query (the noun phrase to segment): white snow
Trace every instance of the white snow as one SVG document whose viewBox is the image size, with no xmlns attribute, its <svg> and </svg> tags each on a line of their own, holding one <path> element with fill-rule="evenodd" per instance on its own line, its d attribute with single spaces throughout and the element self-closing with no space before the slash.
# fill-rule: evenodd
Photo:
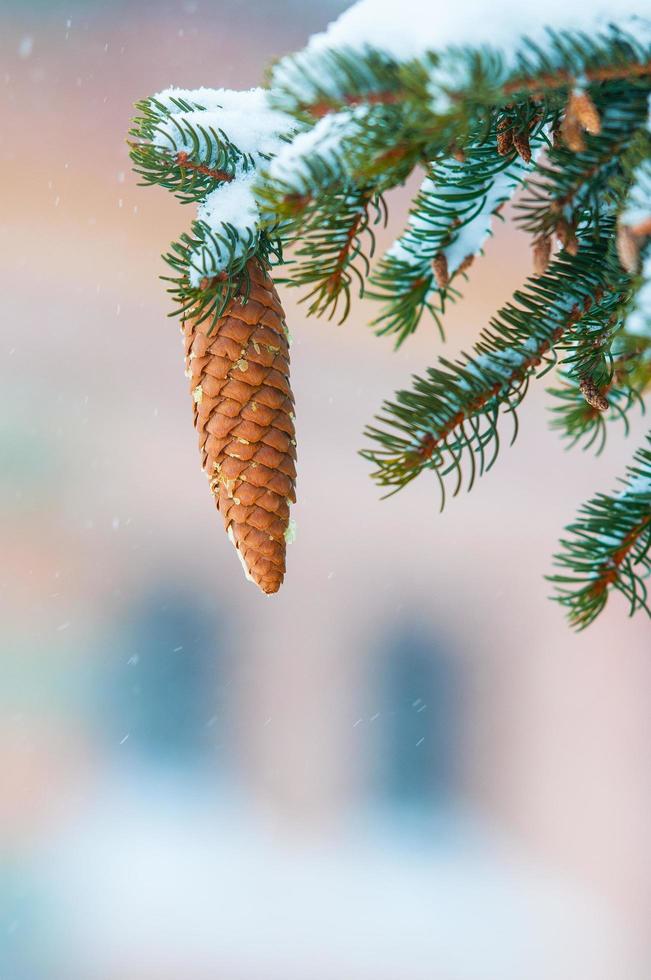
<svg viewBox="0 0 651 980">
<path fill-rule="evenodd" d="M 284 536 L 286 544 L 289 545 L 293 544 L 296 540 L 297 528 L 296 522 L 294 518 L 289 518 L 288 525 L 284 533 Z"/>
<path fill-rule="evenodd" d="M 259 211 L 253 191 L 254 171 L 239 173 L 232 182 L 221 185 L 210 193 L 200 205 L 197 214 L 198 219 L 204 221 L 212 228 L 217 228 L 221 225 L 229 224 L 243 237 L 250 231 L 254 231 L 259 217 Z"/>
<path fill-rule="evenodd" d="M 192 90 L 169 88 L 155 95 L 155 100 L 170 110 L 170 118 L 161 120 L 154 135 L 153 143 L 166 150 L 185 151 L 191 157 L 196 153 L 190 127 L 202 145 L 202 162 L 209 165 L 216 160 L 215 140 L 211 131 L 225 136 L 247 159 L 240 163 L 232 180 L 221 184 L 200 203 L 197 210 L 197 218 L 206 224 L 217 237 L 227 240 L 215 243 L 208 240 L 192 252 L 189 275 L 191 284 L 197 288 L 203 278 L 217 274 L 233 261 L 246 253 L 256 241 L 260 222 L 260 211 L 254 190 L 257 162 L 265 162 L 285 145 L 281 137 L 293 130 L 296 125 L 290 117 L 270 107 L 268 91 L 260 88 L 243 91 L 201 88 Z M 178 102 L 189 105 L 191 109 L 179 109 Z"/>
<path fill-rule="evenodd" d="M 234 547 L 238 558 L 242 567 L 244 574 L 246 580 L 255 584 L 252 576 L 246 564 L 244 557 L 237 544 L 231 523 L 227 530 L 227 537 Z"/>
<path fill-rule="evenodd" d="M 510 167 L 498 174 L 486 196 L 483 208 L 471 221 L 461 227 L 457 236 L 449 246 L 444 249 L 448 264 L 449 273 L 455 272 L 467 256 L 479 254 L 491 232 L 494 211 L 500 202 L 509 199 L 520 184 Z"/>
<path fill-rule="evenodd" d="M 169 148 L 170 142 L 178 150 L 192 151 L 193 145 L 189 136 L 183 136 L 174 122 L 192 125 L 195 129 L 200 126 L 207 130 L 222 131 L 226 136 L 242 153 L 254 156 L 276 153 L 282 144 L 280 136 L 296 127 L 292 119 L 284 113 L 270 107 L 266 90 L 259 88 L 243 91 L 203 88 L 192 90 L 169 88 L 157 94 L 154 99 L 172 110 L 173 119 L 161 122 L 153 142 L 163 148 Z M 173 100 L 182 101 L 198 108 L 188 111 L 180 111 Z"/>
<path fill-rule="evenodd" d="M 635 298 L 635 306 L 626 321 L 625 328 L 627 333 L 636 336 L 651 338 L 651 254 L 648 254 L 643 263 L 642 270 L 644 281 Z"/>
<path fill-rule="evenodd" d="M 230 242 L 232 236 L 228 236 L 226 226 L 230 226 L 237 237 L 230 248 L 226 241 L 218 247 L 209 241 L 204 244 L 193 253 L 189 276 L 192 286 L 198 287 L 203 277 L 215 275 L 250 249 L 251 244 L 256 240 L 260 215 L 253 189 L 256 171 L 251 170 L 244 172 L 240 172 L 232 182 L 222 184 L 210 193 L 198 207 L 197 219 L 205 222 L 216 235 L 227 237 Z"/>
<path fill-rule="evenodd" d="M 335 156 L 343 141 L 351 139 L 358 125 L 368 113 L 367 107 L 361 106 L 353 109 L 326 115 L 310 129 L 297 135 L 291 143 L 285 143 L 271 162 L 268 169 L 271 177 L 276 180 L 281 181 L 291 174 L 293 184 L 298 187 L 301 172 L 304 178 L 303 185 L 309 178 L 309 172 L 302 167 L 303 163 L 314 151 L 322 161 L 334 162 Z"/>
<path fill-rule="evenodd" d="M 292 136 L 300 125 L 289 115 L 271 106 L 269 90 L 258 88 L 242 91 L 204 88 L 184 89 L 170 87 L 156 94 L 155 99 L 170 110 L 171 118 L 160 121 L 153 143 L 170 150 L 194 152 L 194 145 L 185 127 L 206 129 L 206 153 L 202 162 L 209 162 L 215 150 L 210 130 L 223 133 L 250 160 L 241 164 L 233 181 L 221 185 L 200 204 L 197 215 L 218 235 L 224 234 L 224 225 L 231 225 L 239 239 L 234 252 L 208 244 L 197 249 L 190 280 L 197 286 L 203 276 L 221 271 L 232 257 L 239 257 L 254 240 L 262 220 L 254 188 L 257 167 L 261 162 L 273 179 L 281 182 L 289 178 L 298 189 L 313 183 L 307 163 L 314 155 L 336 168 L 339 149 L 344 141 L 354 157 L 356 129 L 370 109 L 362 105 L 326 115 L 308 130 Z M 432 5 L 431 0 L 359 0 L 323 32 L 312 37 L 303 52 L 284 59 L 274 68 L 272 85 L 285 84 L 297 92 L 319 85 L 338 87 L 337 71 L 325 72 L 321 57 L 330 50 L 378 48 L 397 60 L 409 59 L 452 46 L 489 44 L 502 50 L 508 63 L 523 35 L 543 43 L 545 27 L 580 29 L 611 22 L 630 27 L 635 14 L 634 31 L 638 39 L 646 32 L 651 38 L 651 22 L 640 18 L 651 15 L 651 0 L 597 0 L 592 5 L 574 0 L 550 0 L 534 7 L 519 0 L 467 0 L 462 4 Z M 480 214 L 462 228 L 445 251 L 450 272 L 454 272 L 468 255 L 479 253 L 490 231 L 493 211 L 499 202 L 510 197 L 518 183 L 508 171 L 497 176 Z M 452 58 L 449 65 L 444 61 L 430 70 L 433 108 L 444 112 L 441 87 L 455 66 Z M 418 262 L 403 245 L 411 243 L 407 234 L 403 242 L 395 243 L 391 255 Z M 640 329 L 633 313 L 629 329 Z M 185 110 L 178 109 L 179 100 L 192 108 Z M 650 179 L 643 189 L 648 196 Z"/>
<path fill-rule="evenodd" d="M 629 31 L 642 41 L 651 40 L 651 0 L 552 0 L 537 4 L 514 0 L 468 0 L 435 4 L 430 0 L 359 0 L 323 31 L 311 37 L 305 50 L 282 59 L 272 70 L 272 85 L 288 92 L 298 100 L 307 102 L 324 94 L 339 95 L 347 83 L 338 70 L 333 55 L 345 52 L 363 55 L 371 48 L 399 62 L 421 58 L 428 53 L 487 45 L 501 54 L 505 71 L 513 66 L 524 37 L 544 47 L 548 47 L 547 28 L 593 31 L 613 23 Z M 445 113 L 451 108 L 446 89 L 465 87 L 467 64 L 449 56 L 429 66 L 432 108 L 435 113 Z"/>
<path fill-rule="evenodd" d="M 651 477 L 645 473 L 639 473 L 630 477 L 624 490 L 619 497 L 635 494 L 651 495 Z"/>
<path fill-rule="evenodd" d="M 498 173 L 488 188 L 480 210 L 475 216 L 457 229 L 451 229 L 452 239 L 449 245 L 442 250 L 447 259 L 448 271 L 450 275 L 457 270 L 466 257 L 479 254 L 491 233 L 494 214 L 498 205 L 510 199 L 520 185 L 520 181 L 529 166 L 517 158 L 511 165 Z M 414 266 L 427 265 L 440 249 L 434 236 L 428 239 L 427 233 L 430 229 L 428 222 L 417 214 L 410 216 L 408 229 L 388 250 L 387 256 Z M 436 183 L 429 175 L 423 182 L 420 193 L 425 194 L 435 191 Z M 436 166 L 436 175 L 445 188 L 446 166 L 442 164 Z M 458 179 L 458 164 L 456 170 L 452 165 L 449 174 L 451 183 Z M 473 210 L 478 205 L 474 201 Z"/>
<path fill-rule="evenodd" d="M 305 50 L 305 54 L 318 54 L 327 49 L 346 47 L 356 50 L 372 47 L 383 51 L 398 60 L 407 60 L 453 45 L 475 45 L 490 44 L 511 55 L 520 38 L 525 36 L 540 42 L 545 40 L 545 27 L 552 26 L 556 29 L 588 29 L 614 22 L 622 26 L 632 17 L 651 16 L 651 0 L 596 0 L 592 4 L 581 0 L 549 0 L 538 4 L 526 3 L 521 0 L 471 0 L 434 4 L 429 0 L 359 0 L 323 32 L 312 36 Z"/>
</svg>

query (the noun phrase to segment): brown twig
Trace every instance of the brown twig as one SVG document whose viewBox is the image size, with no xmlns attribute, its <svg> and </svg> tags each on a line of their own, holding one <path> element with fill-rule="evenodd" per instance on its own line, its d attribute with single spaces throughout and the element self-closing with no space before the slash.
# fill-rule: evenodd
<svg viewBox="0 0 651 980">
<path fill-rule="evenodd" d="M 542 341 L 538 348 L 519 364 L 504 381 L 495 383 L 486 391 L 471 401 L 464 411 L 460 410 L 444 425 L 436 437 L 429 433 L 425 435 L 412 455 L 410 462 L 413 466 L 430 459 L 438 445 L 445 441 L 454 430 L 483 409 L 487 403 L 504 389 L 510 389 L 523 381 L 530 370 L 538 366 L 546 353 L 559 341 L 563 334 L 577 323 L 584 313 L 576 305 L 570 313 L 566 323 L 556 328 L 550 338 Z"/>
<path fill-rule="evenodd" d="M 175 161 L 182 169 L 187 169 L 210 177 L 218 181 L 229 182 L 233 180 L 233 175 L 221 170 L 213 169 L 205 165 L 196 163 L 191 160 L 186 152 L 181 151 L 176 154 Z"/>
<path fill-rule="evenodd" d="M 588 593 L 592 596 L 600 596 L 608 587 L 616 582 L 619 569 L 643 532 L 651 523 L 651 514 L 641 520 L 625 537 L 620 547 L 613 553 L 611 557 L 600 566 L 595 583 L 590 588 Z"/>
<path fill-rule="evenodd" d="M 353 221 L 347 231 L 345 240 L 336 258 L 333 271 L 324 284 L 325 291 L 331 296 L 338 292 L 339 286 L 343 272 L 346 266 L 348 257 L 353 243 L 362 223 L 367 215 L 369 195 L 366 195 L 365 201 L 362 208 Z"/>
<path fill-rule="evenodd" d="M 340 99 L 326 100 L 300 106 L 303 110 L 317 119 L 343 107 L 354 107 L 361 104 L 374 105 L 392 105 L 404 101 L 408 95 L 407 89 L 373 92 L 361 94 L 344 94 Z M 531 98 L 538 99 L 543 98 L 543 90 L 553 90 L 575 85 L 576 80 L 570 72 L 559 70 L 553 74 L 547 73 L 533 77 L 516 78 L 504 85 L 502 91 L 506 96 L 518 92 L 528 92 Z M 646 62 L 587 69 L 582 75 L 589 83 L 628 78 L 636 78 L 651 74 L 651 62 Z"/>
</svg>

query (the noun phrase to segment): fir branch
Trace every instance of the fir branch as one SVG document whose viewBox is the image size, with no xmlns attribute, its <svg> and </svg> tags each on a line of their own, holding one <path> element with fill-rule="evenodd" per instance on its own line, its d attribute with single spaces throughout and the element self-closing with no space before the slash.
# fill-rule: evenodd
<svg viewBox="0 0 651 980">
<path fill-rule="evenodd" d="M 570 72 L 562 69 L 535 77 L 523 78 L 515 78 L 503 86 L 504 94 L 508 96 L 528 94 L 531 98 L 541 100 L 551 91 L 559 89 L 568 89 L 576 84 L 579 78 L 592 84 L 613 81 L 630 81 L 651 76 L 651 61 L 635 62 L 627 60 L 624 63 L 607 66 L 587 66 L 583 69 Z"/>
<path fill-rule="evenodd" d="M 596 455 L 600 455 L 606 444 L 609 423 L 619 421 L 623 424 L 625 436 L 631 431 L 628 416 L 631 410 L 637 405 L 644 414 L 645 408 L 644 403 L 638 390 L 625 384 L 620 386 L 609 385 L 601 389 L 601 394 L 608 404 L 608 409 L 603 411 L 588 402 L 583 395 L 578 384 L 567 381 L 559 388 L 548 388 L 547 392 L 554 398 L 555 403 L 552 407 L 552 427 L 560 432 L 562 436 L 568 440 L 568 449 L 578 444 L 585 450 L 593 449 Z"/>
<path fill-rule="evenodd" d="M 604 278 L 604 259 L 612 233 L 612 222 L 596 241 L 582 240 L 578 255 L 560 254 L 544 275 L 529 280 L 527 289 L 514 294 L 518 306 L 508 303 L 483 332 L 471 355 L 452 363 L 440 357 L 438 367 L 429 369 L 425 378 L 416 377 L 411 390 L 399 392 L 394 401 L 385 403 L 378 420 L 383 427 L 371 426 L 365 432 L 378 447 L 361 452 L 376 468 L 372 475 L 380 485 L 399 490 L 426 468 L 436 471 L 445 502 L 444 477 L 454 471 L 456 479 L 455 496 L 462 484 L 461 462 L 466 455 L 470 466 L 469 490 L 476 477 L 493 466 L 499 447 L 499 423 L 502 408 L 509 413 L 514 421 L 514 439 L 517 433 L 517 407 L 526 393 L 530 378 L 544 361 L 548 370 L 556 361 L 555 349 L 571 330 L 575 329 L 589 309 L 591 317 L 609 316 L 609 304 L 604 305 L 604 296 L 609 296 Z M 491 446 L 493 454 L 487 463 L 486 451 Z"/>
<path fill-rule="evenodd" d="M 185 151 L 181 151 L 176 154 L 175 162 L 181 170 L 190 170 L 202 175 L 210 177 L 215 183 L 228 182 L 232 181 L 235 177 L 232 173 L 202 164 L 192 160 Z"/>
<path fill-rule="evenodd" d="M 541 376 L 562 360 L 553 424 L 571 441 L 601 450 L 609 422 L 620 418 L 627 432 L 629 412 L 651 384 L 651 343 L 647 311 L 651 294 L 650 138 L 647 123 L 647 99 L 651 86 L 651 53 L 645 31 L 637 38 L 614 27 L 594 34 L 549 31 L 544 42 L 521 41 L 515 51 L 501 53 L 489 46 L 448 48 L 403 61 L 367 46 L 359 50 L 314 45 L 274 67 L 270 92 L 180 91 L 175 88 L 141 104 L 131 135 L 131 155 L 144 183 L 159 183 L 186 201 L 201 201 L 197 220 L 165 256 L 173 272 L 167 281 L 179 315 L 214 324 L 233 297 L 248 302 L 248 262 L 283 261 L 282 246 L 294 247 L 287 278 L 290 285 L 307 287 L 309 313 L 347 316 L 353 287 L 363 294 L 374 248 L 374 225 L 387 217 L 382 193 L 403 183 L 416 167 L 428 167 L 427 178 L 412 207 L 408 229 L 375 270 L 370 282 L 384 306 L 374 326 L 402 341 L 416 328 L 425 308 L 439 321 L 473 255 L 479 253 L 493 218 L 530 170 L 534 173 L 516 218 L 533 238 L 535 274 L 494 317 L 471 352 L 453 361 L 444 359 L 385 404 L 362 455 L 374 464 L 377 483 L 394 493 L 425 469 L 434 470 L 444 499 L 491 468 L 498 455 L 503 415 L 510 415 L 517 436 L 517 410 L 534 375 Z M 557 590 L 574 626 L 582 629 L 599 613 L 611 588 L 624 592 L 633 610 L 648 607 L 644 578 L 651 570 L 651 436 L 618 496 L 600 495 L 584 507 L 558 560 Z M 544 155 L 535 153 L 549 132 L 556 136 Z M 554 239 L 563 250 L 552 260 Z"/>
<path fill-rule="evenodd" d="M 529 180 L 522 201 L 516 206 L 516 221 L 538 240 L 556 235 L 565 243 L 573 236 L 580 221 L 598 221 L 602 210 L 622 206 L 631 183 L 635 166 L 642 156 L 638 135 L 648 113 L 648 93 L 642 89 L 610 83 L 594 91 L 594 101 L 601 120 L 599 135 L 585 135 L 581 152 L 576 152 L 557 141 L 548 149 L 545 160 L 540 162 L 533 177 Z"/>
<path fill-rule="evenodd" d="M 303 118 L 318 119 L 331 112 L 362 105 L 398 106 L 417 101 L 423 94 L 423 75 L 437 79 L 436 68 L 456 61 L 456 75 L 462 77 L 461 65 L 466 61 L 468 70 L 473 69 L 473 98 L 486 105 L 502 107 L 514 101 L 530 98 L 541 101 L 556 93 L 567 93 L 579 81 L 597 84 L 612 80 L 633 81 L 651 76 L 650 52 L 631 34 L 613 27 L 590 38 L 582 33 L 548 31 L 549 45 L 547 51 L 525 37 L 513 60 L 514 67 L 507 71 L 500 55 L 487 47 L 481 50 L 447 48 L 407 62 L 398 62 L 377 50 L 367 47 L 365 52 L 325 49 L 310 55 L 309 50 L 285 59 L 274 69 L 271 78 L 277 102 L 283 109 Z M 445 85 L 445 96 L 455 103 L 466 99 L 471 85 L 452 87 Z M 477 87 L 477 78 L 483 76 L 492 83 Z M 486 67 L 486 71 L 476 72 L 479 61 Z M 306 89 L 310 91 L 311 98 L 305 98 Z"/>
<path fill-rule="evenodd" d="M 556 587 L 556 598 L 566 609 L 570 624 L 579 631 L 588 626 L 604 608 L 611 590 L 618 590 L 628 599 L 630 615 L 641 608 L 651 615 L 647 600 L 648 592 L 645 580 L 651 572 L 651 436 L 647 436 L 647 445 L 638 450 L 624 480 L 622 492 L 611 495 L 599 494 L 581 508 L 577 520 L 566 529 L 572 537 L 561 540 L 562 551 L 555 557 L 555 565 L 563 571 L 548 578 Z"/>
<path fill-rule="evenodd" d="M 242 153 L 221 129 L 200 123 L 201 114 L 208 112 L 203 106 L 178 99 L 171 99 L 169 105 L 152 98 L 136 104 L 142 114 L 135 119 L 128 143 L 135 172 L 141 176 L 143 186 L 158 184 L 173 192 L 182 203 L 197 202 L 221 184 L 232 181 L 238 172 L 244 172 L 255 165 L 250 154 Z"/>
<path fill-rule="evenodd" d="M 269 236 L 263 230 L 244 244 L 236 233 L 225 226 L 225 234 L 219 236 L 202 222 L 194 222 L 192 226 L 193 234 L 182 234 L 179 241 L 172 244 L 169 252 L 163 257 L 175 275 L 160 277 L 169 284 L 167 291 L 175 304 L 170 316 L 195 319 L 198 324 L 206 320 L 211 320 L 209 334 L 233 297 L 238 296 L 245 302 L 248 295 L 249 282 L 247 268 L 248 261 L 255 255 L 264 266 L 282 261 L 282 250 L 280 241 Z M 225 267 L 217 273 L 212 272 L 214 248 L 222 250 L 225 260 Z M 200 265 L 202 249 L 206 249 L 205 268 Z"/>
<path fill-rule="evenodd" d="M 335 206 L 330 198 L 321 198 L 312 202 L 312 206 L 300 224 L 299 244 L 288 264 L 290 285 L 294 287 L 311 287 L 301 301 L 309 303 L 308 314 L 336 316 L 339 302 L 343 300 L 342 323 L 350 310 L 350 291 L 356 283 L 361 296 L 364 291 L 364 279 L 370 268 L 369 261 L 373 254 L 375 238 L 372 226 L 386 220 L 386 210 L 382 199 L 370 190 L 352 187 L 338 196 Z"/>
<path fill-rule="evenodd" d="M 541 101 L 551 92 L 571 89 L 580 77 L 590 83 L 599 83 L 618 80 L 627 81 L 651 76 L 651 60 L 638 63 L 630 62 L 602 67 L 588 67 L 571 72 L 562 70 L 546 73 L 542 72 L 530 77 L 517 77 L 503 84 L 500 88 L 502 98 L 498 100 L 498 104 L 507 104 L 512 97 L 517 96 L 530 98 L 536 101 Z M 352 108 L 362 105 L 398 105 L 410 98 L 413 94 L 408 87 L 395 90 L 383 91 L 369 91 L 361 93 L 346 92 L 335 98 L 324 99 L 311 103 L 299 103 L 296 107 L 297 113 L 307 114 L 317 119 L 342 108 Z"/>
<path fill-rule="evenodd" d="M 455 278 L 466 272 L 490 231 L 491 221 L 523 181 L 527 168 L 515 151 L 512 142 L 508 151 L 501 155 L 496 148 L 500 137 L 494 122 L 487 134 L 483 132 L 478 140 L 465 146 L 458 158 L 448 157 L 431 165 L 411 208 L 408 227 L 372 272 L 370 296 L 384 303 L 383 312 L 371 323 L 378 327 L 377 334 L 397 334 L 397 347 L 416 329 L 425 310 L 430 311 L 442 335 L 441 318 L 445 310 L 446 299 L 455 299 L 459 293 L 450 285 Z M 539 116 L 532 138 L 535 146 L 541 142 L 543 123 Z M 437 256 L 445 258 L 445 276 L 437 276 Z M 535 120 L 530 116 L 521 123 L 527 128 Z"/>
</svg>

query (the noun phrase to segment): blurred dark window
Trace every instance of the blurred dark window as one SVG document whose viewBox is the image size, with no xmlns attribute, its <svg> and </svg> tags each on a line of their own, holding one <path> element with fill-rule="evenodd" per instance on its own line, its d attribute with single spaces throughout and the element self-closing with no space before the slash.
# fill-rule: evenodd
<svg viewBox="0 0 651 980">
<path fill-rule="evenodd" d="M 116 652 L 111 655 L 109 698 L 104 715 L 109 714 L 110 737 L 117 743 L 128 740 L 128 749 L 150 757 L 151 761 L 184 765 L 201 762 L 208 753 L 213 759 L 224 739 L 226 708 L 229 702 L 230 671 L 226 662 L 227 644 L 224 625 L 217 613 L 208 610 L 182 589 L 162 587 L 137 602 L 125 615 Z"/>
<path fill-rule="evenodd" d="M 378 673 L 378 711 L 371 730 L 376 732 L 376 785 L 381 796 L 391 804 L 425 808 L 450 802 L 456 797 L 461 763 L 460 664 L 441 638 L 436 636 L 426 623 L 408 621 L 397 625 L 384 640 L 374 663 Z"/>
</svg>

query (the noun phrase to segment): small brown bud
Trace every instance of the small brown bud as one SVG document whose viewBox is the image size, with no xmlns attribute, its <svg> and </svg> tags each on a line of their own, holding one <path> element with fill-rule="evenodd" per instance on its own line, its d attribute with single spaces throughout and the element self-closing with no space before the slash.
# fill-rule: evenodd
<svg viewBox="0 0 651 980">
<path fill-rule="evenodd" d="M 616 243 L 617 253 L 621 264 L 625 271 L 633 276 L 638 270 L 639 266 L 639 240 L 630 227 L 626 225 L 620 224 L 617 231 Z"/>
<path fill-rule="evenodd" d="M 463 163 L 466 159 L 466 155 L 463 149 L 456 144 L 451 145 L 450 152 L 452 157 L 458 162 Z"/>
<path fill-rule="evenodd" d="M 569 149 L 577 153 L 585 151 L 586 145 L 583 135 L 583 130 L 579 122 L 575 116 L 566 111 L 565 116 L 561 125 L 561 131 L 564 142 Z"/>
<path fill-rule="evenodd" d="M 544 236 L 534 241 L 533 248 L 533 256 L 534 274 L 539 275 L 544 274 L 548 267 L 551 255 L 552 242 L 550 236 Z"/>
<path fill-rule="evenodd" d="M 496 135 L 497 151 L 500 156 L 506 156 L 512 152 L 514 146 L 513 133 L 510 121 L 507 117 L 502 117 L 498 123 L 497 128 Z"/>
<path fill-rule="evenodd" d="M 601 131 L 601 122 L 599 114 L 591 98 L 586 92 L 575 90 L 569 96 L 562 125 L 562 135 L 567 146 L 574 152 L 583 152 L 586 148 L 586 144 L 582 133 L 586 132 L 592 135 L 598 135 Z"/>
<path fill-rule="evenodd" d="M 557 238 L 560 244 L 565 251 L 572 256 L 578 254 L 579 244 L 574 230 L 565 219 L 561 219 L 557 224 L 556 229 Z"/>
<path fill-rule="evenodd" d="M 582 129 L 592 135 L 599 135 L 601 131 L 601 120 L 597 109 L 588 93 L 580 90 L 576 90 L 570 94 L 567 111 L 575 117 Z"/>
<path fill-rule="evenodd" d="M 571 231 L 564 249 L 573 257 L 577 255 L 579 250 L 579 242 L 577 237 L 575 233 Z"/>
<path fill-rule="evenodd" d="M 462 261 L 458 268 L 457 272 L 461 274 L 466 272 L 472 265 L 475 258 L 475 254 L 468 254 Z"/>
<path fill-rule="evenodd" d="M 449 281 L 449 275 L 447 258 L 443 252 L 439 252 L 432 261 L 432 268 L 437 285 L 439 289 L 445 289 Z"/>
<path fill-rule="evenodd" d="M 531 151 L 528 133 L 521 131 L 517 131 L 513 133 L 513 143 L 514 147 L 523 161 L 528 164 L 531 160 Z"/>
<path fill-rule="evenodd" d="M 582 394 L 586 402 L 593 408 L 601 412 L 607 411 L 610 407 L 609 402 L 596 386 L 592 380 L 588 378 L 581 381 L 579 387 Z"/>
</svg>

